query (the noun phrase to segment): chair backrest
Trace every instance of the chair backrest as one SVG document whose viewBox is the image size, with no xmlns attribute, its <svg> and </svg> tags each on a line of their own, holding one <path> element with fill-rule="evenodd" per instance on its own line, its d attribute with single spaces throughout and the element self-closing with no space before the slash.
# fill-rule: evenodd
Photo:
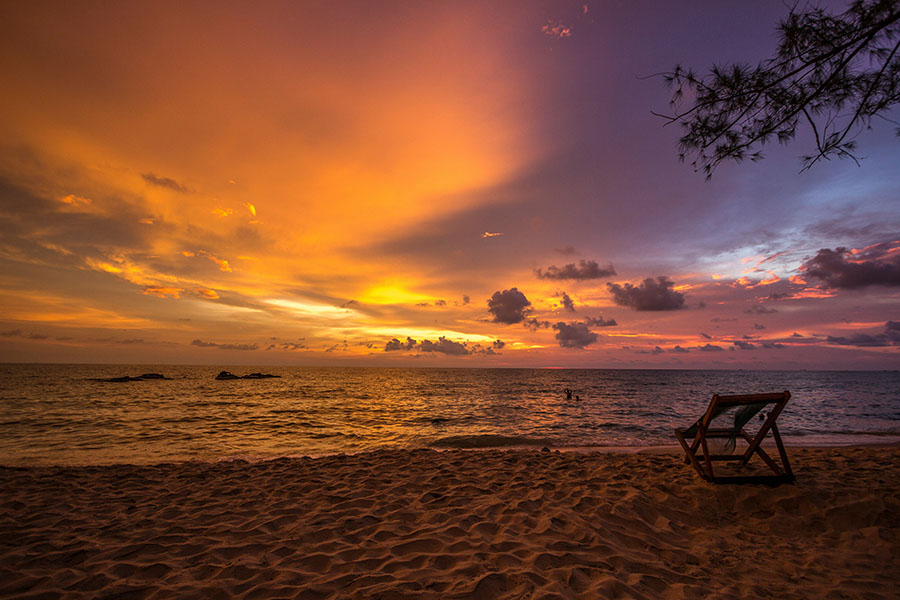
<svg viewBox="0 0 900 600">
<path fill-rule="evenodd" d="M 709 405 L 703 416 L 684 432 L 688 436 L 695 435 L 699 427 L 708 428 L 712 421 L 727 411 L 736 408 L 734 423 L 729 428 L 737 432 L 761 410 L 771 404 L 777 405 L 770 414 L 770 418 L 774 421 L 792 395 L 788 391 L 784 392 L 742 395 L 713 395 Z"/>
</svg>

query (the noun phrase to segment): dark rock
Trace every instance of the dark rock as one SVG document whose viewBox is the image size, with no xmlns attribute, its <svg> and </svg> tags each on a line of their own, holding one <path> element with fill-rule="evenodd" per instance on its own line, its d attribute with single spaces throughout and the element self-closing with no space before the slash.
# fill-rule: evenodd
<svg viewBox="0 0 900 600">
<path fill-rule="evenodd" d="M 239 376 L 227 371 L 221 371 L 216 377 L 217 380 L 251 379 L 279 378 L 282 376 L 278 375 L 256 372 L 240 376 Z"/>
<path fill-rule="evenodd" d="M 94 381 L 107 382 L 133 382 L 149 380 L 166 380 L 170 379 L 161 374 L 152 373 L 148 373 L 136 377 L 128 376 L 94 379 Z"/>
</svg>

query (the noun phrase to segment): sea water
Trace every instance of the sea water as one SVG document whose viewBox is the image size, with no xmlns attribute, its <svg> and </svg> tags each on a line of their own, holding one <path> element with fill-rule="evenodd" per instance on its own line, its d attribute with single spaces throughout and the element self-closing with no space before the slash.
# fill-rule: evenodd
<svg viewBox="0 0 900 600">
<path fill-rule="evenodd" d="M 674 444 L 673 428 L 690 424 L 704 411 L 713 393 L 725 394 L 791 391 L 792 397 L 778 422 L 782 433 L 792 445 L 839 444 L 900 441 L 900 372 L 499 369 L 300 368 L 146 365 L 28 365 L 0 364 L 0 465 L 88 465 L 234 459 L 261 460 L 275 457 L 351 453 L 384 448 L 475 448 L 528 446 L 571 447 L 636 447 Z M 241 374 L 262 371 L 281 376 L 268 379 L 215 380 L 216 373 L 225 369 Z M 111 383 L 102 379 L 153 372 L 169 379 Z M 565 388 L 573 390 L 573 400 L 566 399 Z"/>
</svg>

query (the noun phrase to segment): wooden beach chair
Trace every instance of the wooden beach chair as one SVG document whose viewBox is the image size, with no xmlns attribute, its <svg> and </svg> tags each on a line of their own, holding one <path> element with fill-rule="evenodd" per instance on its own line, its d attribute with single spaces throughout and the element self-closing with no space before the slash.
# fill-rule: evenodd
<svg viewBox="0 0 900 600">
<path fill-rule="evenodd" d="M 774 484 L 793 482 L 794 478 L 782 440 L 775 422 L 792 395 L 787 391 L 777 393 L 723 396 L 713 395 L 705 414 L 689 427 L 675 430 L 675 435 L 686 454 L 684 463 L 690 463 L 702 478 L 713 483 L 755 483 Z M 713 462 L 735 462 L 743 468 L 754 455 L 759 456 L 775 475 L 751 475 L 747 474 L 723 476 L 714 474 Z M 725 440 L 725 450 L 734 451 L 738 438 L 749 444 L 743 453 L 715 454 L 711 452 L 708 441 L 715 438 Z M 758 431 L 752 436 L 744 427 L 762 410 L 768 406 L 772 407 Z M 781 466 L 760 446 L 762 442 L 771 431 L 780 457 Z M 694 439 L 688 444 L 688 438 Z"/>
</svg>

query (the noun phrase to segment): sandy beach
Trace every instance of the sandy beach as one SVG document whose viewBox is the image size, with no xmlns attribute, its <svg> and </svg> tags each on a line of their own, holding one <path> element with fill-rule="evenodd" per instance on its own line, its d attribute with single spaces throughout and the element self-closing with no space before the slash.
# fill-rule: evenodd
<svg viewBox="0 0 900 600">
<path fill-rule="evenodd" d="M 798 483 L 779 486 L 715 486 L 702 482 L 677 453 L 591 453 L 523 451 L 394 451 L 310 459 L 284 459 L 261 463 L 191 463 L 150 466 L 0 469 L 0 596 L 20 598 L 425 598 L 896 598 L 900 583 L 900 447 L 865 447 L 836 449 L 789 449 Z"/>
</svg>

